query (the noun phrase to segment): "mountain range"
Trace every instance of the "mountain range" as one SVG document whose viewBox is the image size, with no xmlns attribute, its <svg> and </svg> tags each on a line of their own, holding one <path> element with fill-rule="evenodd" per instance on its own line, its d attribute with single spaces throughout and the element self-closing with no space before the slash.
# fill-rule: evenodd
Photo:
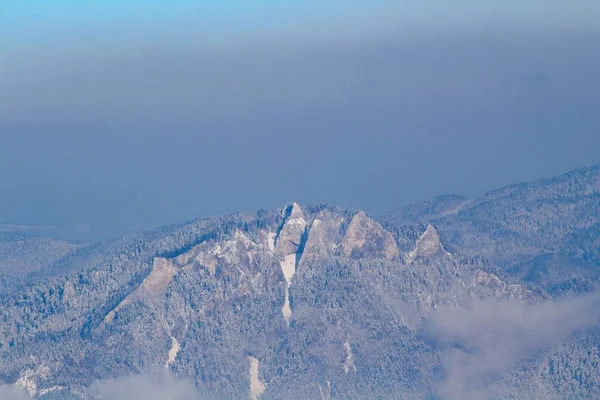
<svg viewBox="0 0 600 400">
<path fill-rule="evenodd" d="M 303 205 L 293 202 L 279 209 L 196 220 L 106 242 L 82 245 L 17 233 L 4 233 L 0 238 L 0 380 L 6 393 L 44 399 L 112 399 L 116 392 L 140 393 L 150 388 L 164 398 L 249 399 L 564 399 L 600 398 L 600 302 L 596 292 L 600 278 L 600 166 L 592 166 L 549 179 L 506 187 L 473 199 L 448 194 L 376 217 L 330 204 Z"/>
</svg>

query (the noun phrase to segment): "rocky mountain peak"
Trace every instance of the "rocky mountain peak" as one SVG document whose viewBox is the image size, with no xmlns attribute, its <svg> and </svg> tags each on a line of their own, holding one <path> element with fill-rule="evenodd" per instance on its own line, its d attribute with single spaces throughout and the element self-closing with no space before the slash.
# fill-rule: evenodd
<svg viewBox="0 0 600 400">
<path fill-rule="evenodd" d="M 417 246 L 422 253 L 431 254 L 443 249 L 438 232 L 436 230 L 432 225 L 428 225 L 426 230 L 417 242 Z"/>
<path fill-rule="evenodd" d="M 288 218 L 291 219 L 302 217 L 303 219 L 304 215 L 303 211 L 300 206 L 297 202 L 293 202 L 286 210 L 289 214 Z"/>
<path fill-rule="evenodd" d="M 315 219 L 310 226 L 307 240 L 303 254 L 303 260 L 321 258 L 327 257 L 330 255 L 329 248 L 327 241 L 327 236 L 324 223 L 319 219 Z"/>
<path fill-rule="evenodd" d="M 428 258 L 442 252 L 448 254 L 444 249 L 439 236 L 436 230 L 432 225 L 428 225 L 425 231 L 419 238 L 416 242 L 415 248 L 409 253 L 408 258 L 409 263 L 417 257 L 421 257 Z"/>
<path fill-rule="evenodd" d="M 274 250 L 276 255 L 281 258 L 297 253 L 306 230 L 307 224 L 303 211 L 298 204 L 294 202 L 293 204 L 285 209 L 285 218 L 275 238 Z"/>
<path fill-rule="evenodd" d="M 378 223 L 370 218 L 363 212 L 363 211 L 359 211 L 353 218 L 342 241 L 342 246 L 343 254 L 347 257 L 358 257 L 366 255 L 376 258 L 384 258 L 390 260 L 394 258 L 398 253 L 398 248 L 392 235 L 388 232 Z"/>
</svg>

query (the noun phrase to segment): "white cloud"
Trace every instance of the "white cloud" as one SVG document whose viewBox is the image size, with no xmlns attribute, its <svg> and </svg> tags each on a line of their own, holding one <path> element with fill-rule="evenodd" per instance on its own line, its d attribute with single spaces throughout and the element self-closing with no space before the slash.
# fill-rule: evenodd
<svg viewBox="0 0 600 400">
<path fill-rule="evenodd" d="M 442 359 L 446 374 L 438 389 L 441 396 L 446 399 L 477 399 L 486 397 L 485 388 L 486 381 L 499 377 L 513 369 L 518 362 L 545 350 L 555 347 L 575 333 L 594 327 L 600 323 L 600 294 L 590 294 L 558 300 L 549 300 L 537 303 L 526 303 L 518 301 L 476 301 L 466 310 L 443 308 L 434 312 L 429 329 L 441 347 L 443 355 Z"/>
<path fill-rule="evenodd" d="M 138 375 L 120 379 L 102 381 L 94 383 L 90 389 L 91 399 L 98 400 L 130 400 L 134 399 L 155 400 L 196 400 L 201 398 L 191 381 L 176 378 L 168 373 L 149 376 Z"/>
<path fill-rule="evenodd" d="M 29 397 L 24 391 L 14 387 L 6 385 L 2 385 L 4 386 L 0 386 L 0 399 L 5 400 L 29 400 Z"/>
</svg>

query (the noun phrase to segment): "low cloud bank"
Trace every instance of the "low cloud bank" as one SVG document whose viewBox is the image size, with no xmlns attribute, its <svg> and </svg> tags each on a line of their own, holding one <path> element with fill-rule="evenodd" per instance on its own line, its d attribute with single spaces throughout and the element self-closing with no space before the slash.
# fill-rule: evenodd
<svg viewBox="0 0 600 400">
<path fill-rule="evenodd" d="M 440 308 L 433 315 L 428 329 L 442 350 L 445 375 L 438 389 L 440 395 L 445 399 L 486 399 L 485 382 L 511 371 L 521 361 L 542 351 L 551 349 L 578 332 L 584 331 L 600 324 L 600 294 L 596 293 L 557 300 L 549 300 L 537 303 L 526 303 L 518 301 L 477 300 L 466 310 Z"/>
<path fill-rule="evenodd" d="M 5 400 L 30 400 L 29 396 L 25 392 L 25 391 L 15 387 L 6 385 L 2 385 L 0 388 L 0 399 Z"/>
<path fill-rule="evenodd" d="M 168 372 L 163 373 L 162 372 L 150 375 L 134 375 L 117 379 L 98 381 L 91 385 L 88 389 L 86 399 L 91 400 L 198 400 L 202 398 L 191 381 L 177 378 Z M 4 385 L 0 387 L 0 400 L 32 400 L 23 389 L 14 386 Z"/>
<path fill-rule="evenodd" d="M 170 373 L 149 376 L 141 375 L 112 380 L 100 381 L 93 384 L 90 389 L 89 393 L 92 400 L 130 400 L 134 399 L 155 400 L 196 400 L 200 399 L 200 395 L 191 381 L 176 378 Z"/>
</svg>

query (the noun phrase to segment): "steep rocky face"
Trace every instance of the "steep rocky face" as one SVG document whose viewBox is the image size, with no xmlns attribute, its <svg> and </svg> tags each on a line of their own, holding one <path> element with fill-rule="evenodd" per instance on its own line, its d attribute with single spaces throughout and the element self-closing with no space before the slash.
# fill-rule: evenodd
<svg viewBox="0 0 600 400">
<path fill-rule="evenodd" d="M 392 235 L 383 229 L 381 225 L 368 217 L 365 213 L 361 211 L 355 215 L 351 222 L 343 239 L 341 244 L 343 253 L 346 257 L 354 257 L 359 258 L 367 255 L 372 257 L 390 260 L 398 255 L 398 251 L 397 246 Z"/>
<path fill-rule="evenodd" d="M 290 255 L 296 255 L 299 251 L 306 228 L 307 224 L 302 210 L 297 203 L 294 203 L 285 210 L 284 221 L 275 238 L 274 249 L 277 256 L 281 258 L 284 258 Z"/>
<path fill-rule="evenodd" d="M 428 225 L 425 232 L 417 240 L 415 248 L 408 254 L 407 261 L 409 263 L 413 262 L 417 258 L 425 258 L 425 259 L 439 255 L 450 256 L 450 253 L 446 252 L 443 247 L 438 234 L 434 227 L 430 225 Z"/>
<path fill-rule="evenodd" d="M 151 272 L 142 282 L 140 286 L 124 299 L 112 310 L 107 314 L 99 328 L 104 328 L 105 324 L 112 323 L 115 317 L 120 310 L 132 302 L 138 300 L 149 300 L 155 297 L 163 295 L 165 290 L 173 278 L 177 274 L 178 269 L 174 260 L 170 260 L 163 258 L 155 258 Z"/>
<path fill-rule="evenodd" d="M 280 264 L 282 272 L 286 280 L 287 284 L 285 291 L 285 296 L 284 303 L 282 307 L 282 314 L 288 324 L 292 313 L 289 297 L 289 289 L 296 271 L 300 257 L 307 225 L 303 212 L 297 203 L 294 203 L 285 210 L 284 222 L 275 237 L 273 247 L 274 253 Z"/>
<path fill-rule="evenodd" d="M 308 237 L 304 248 L 302 261 L 305 262 L 308 260 L 324 259 L 331 257 L 336 248 L 335 243 L 331 244 L 330 243 L 327 236 L 326 225 L 321 220 L 317 218 L 312 223 L 309 228 Z"/>
<path fill-rule="evenodd" d="M 301 264 L 307 264 L 307 268 L 310 263 L 326 260 L 339 255 L 344 234 L 344 226 L 347 222 L 347 216 L 325 209 L 314 214 L 314 217 L 308 230 L 308 235 L 305 243 L 301 260 Z"/>
</svg>

